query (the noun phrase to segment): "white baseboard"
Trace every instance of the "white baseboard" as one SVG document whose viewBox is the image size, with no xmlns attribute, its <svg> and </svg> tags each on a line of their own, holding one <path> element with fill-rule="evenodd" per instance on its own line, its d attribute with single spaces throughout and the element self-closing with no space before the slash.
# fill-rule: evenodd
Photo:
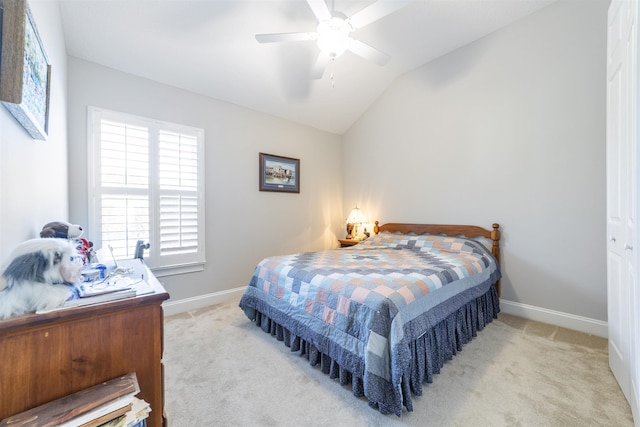
<svg viewBox="0 0 640 427">
<path fill-rule="evenodd" d="M 608 323 L 603 321 L 538 307 L 511 301 L 500 299 L 500 307 L 502 312 L 527 319 L 555 325 L 605 338 L 608 338 Z"/>
<path fill-rule="evenodd" d="M 217 292 L 179 300 L 172 301 L 170 300 L 162 304 L 164 309 L 164 314 L 167 316 L 186 312 L 199 309 L 208 306 L 224 303 L 233 299 L 240 299 L 246 288 L 245 286 L 233 289 Z"/>
</svg>

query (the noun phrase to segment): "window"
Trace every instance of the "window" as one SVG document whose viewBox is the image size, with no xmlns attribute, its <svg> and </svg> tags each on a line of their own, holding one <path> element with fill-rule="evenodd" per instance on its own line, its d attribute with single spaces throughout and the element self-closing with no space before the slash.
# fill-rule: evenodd
<svg viewBox="0 0 640 427">
<path fill-rule="evenodd" d="M 158 276 L 201 270 L 205 259 L 204 244 L 204 166 L 204 130 L 91 107 L 89 111 L 89 231 L 96 247 L 112 250 L 116 259 L 133 258 L 138 240 L 151 245 L 145 253 L 146 261 Z"/>
</svg>

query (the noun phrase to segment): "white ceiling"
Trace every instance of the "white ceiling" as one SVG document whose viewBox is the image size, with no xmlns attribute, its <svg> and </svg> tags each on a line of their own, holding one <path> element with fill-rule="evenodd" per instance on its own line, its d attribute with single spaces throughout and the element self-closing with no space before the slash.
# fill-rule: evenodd
<svg viewBox="0 0 640 427">
<path fill-rule="evenodd" d="M 546 6 L 556 0 L 417 0 L 400 10 L 353 32 L 352 36 L 393 57 L 382 68 L 348 51 L 331 63 L 320 80 L 311 80 L 308 74 L 319 52 L 314 41 L 260 44 L 253 37 L 257 33 L 300 32 L 315 31 L 318 22 L 305 0 L 60 0 L 67 54 L 112 68 L 338 134 L 342 134 L 354 123 L 397 77 L 459 47 L 463 46 Z M 327 6 L 350 16 L 374 2 L 370 0 L 327 0 Z"/>
</svg>

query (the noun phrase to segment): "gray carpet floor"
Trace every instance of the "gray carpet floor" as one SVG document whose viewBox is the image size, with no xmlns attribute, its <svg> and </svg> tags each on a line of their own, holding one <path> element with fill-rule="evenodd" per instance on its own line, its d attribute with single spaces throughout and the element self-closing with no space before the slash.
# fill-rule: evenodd
<svg viewBox="0 0 640 427">
<path fill-rule="evenodd" d="M 382 415 L 369 407 L 366 401 L 353 396 L 349 387 L 343 387 L 257 327 L 245 317 L 235 301 L 168 317 L 165 321 L 165 407 L 170 427 L 221 426 L 558 426 L 633 426 L 631 411 L 608 367 L 607 343 L 604 339 L 503 314 L 489 325 L 434 377 L 434 382 L 425 387 L 423 396 L 414 396 L 414 412 L 403 412 L 402 416 Z"/>
</svg>

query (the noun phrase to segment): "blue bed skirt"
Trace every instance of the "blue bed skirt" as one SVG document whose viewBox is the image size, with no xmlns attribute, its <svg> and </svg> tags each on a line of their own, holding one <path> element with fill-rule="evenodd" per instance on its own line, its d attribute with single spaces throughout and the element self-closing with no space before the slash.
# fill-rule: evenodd
<svg viewBox="0 0 640 427">
<path fill-rule="evenodd" d="M 319 366 L 321 371 L 344 386 L 351 384 L 353 394 L 359 398 L 366 397 L 370 406 L 385 414 L 394 413 L 400 417 L 403 406 L 408 412 L 413 410 L 412 395 L 421 396 L 424 384 L 433 382 L 433 374 L 438 374 L 446 361 L 450 360 L 481 330 L 500 313 L 499 300 L 494 282 L 486 292 L 450 312 L 416 339 L 408 343 L 408 353 L 411 359 L 405 364 L 399 390 L 390 389 L 383 396 L 365 396 L 363 378 L 364 366 L 357 360 L 348 360 L 352 370 L 345 369 L 332 357 L 318 348 L 324 347 L 321 336 L 307 336 L 305 328 L 297 325 L 284 315 L 258 300 L 248 301 L 243 299 L 240 304 L 249 318 L 265 332 L 269 333 L 299 355 L 307 358 L 312 366 Z M 341 354 L 342 361 L 347 355 Z"/>
</svg>

